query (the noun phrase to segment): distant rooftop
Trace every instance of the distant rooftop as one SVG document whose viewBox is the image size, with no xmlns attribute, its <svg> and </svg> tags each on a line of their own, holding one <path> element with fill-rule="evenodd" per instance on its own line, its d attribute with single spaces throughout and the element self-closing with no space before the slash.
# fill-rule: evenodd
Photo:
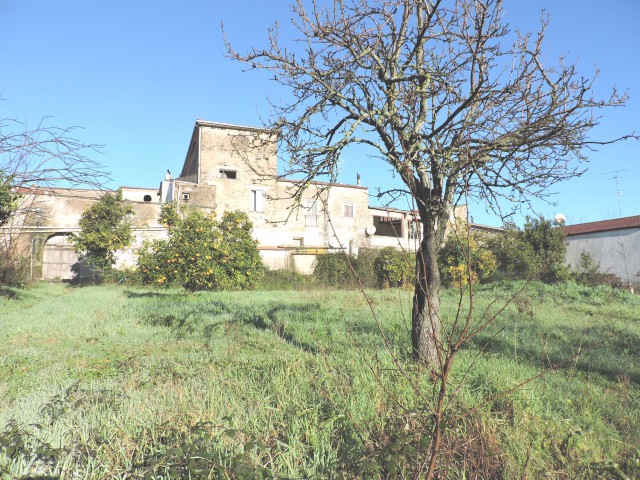
<svg viewBox="0 0 640 480">
<path fill-rule="evenodd" d="M 241 130 L 259 132 L 266 132 L 269 130 L 263 127 L 247 126 L 231 124 L 227 123 L 213 122 L 200 119 L 197 119 L 195 123 L 197 127 L 198 126 L 203 126 L 215 128 L 228 129 Z"/>
<path fill-rule="evenodd" d="M 607 220 L 570 225 L 562 227 L 562 231 L 568 236 L 573 235 L 598 232 L 624 229 L 631 228 L 640 228 L 640 215 L 626 217 L 615 219 Z"/>
</svg>

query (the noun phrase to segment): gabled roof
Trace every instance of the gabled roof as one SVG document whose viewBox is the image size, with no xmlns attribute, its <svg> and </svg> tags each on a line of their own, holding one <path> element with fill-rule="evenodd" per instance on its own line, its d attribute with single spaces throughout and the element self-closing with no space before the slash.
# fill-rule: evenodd
<svg viewBox="0 0 640 480">
<path fill-rule="evenodd" d="M 640 215 L 621 218 L 601 221 L 591 222 L 566 226 L 562 227 L 562 230 L 567 236 L 580 234 L 633 228 L 640 228 Z"/>
</svg>

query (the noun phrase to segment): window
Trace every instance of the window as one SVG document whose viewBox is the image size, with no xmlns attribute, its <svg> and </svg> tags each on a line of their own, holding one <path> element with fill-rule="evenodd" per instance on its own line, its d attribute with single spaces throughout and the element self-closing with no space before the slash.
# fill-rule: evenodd
<svg viewBox="0 0 640 480">
<path fill-rule="evenodd" d="M 400 238 L 403 236 L 402 227 L 403 229 L 403 222 L 401 218 L 394 217 L 388 216 L 373 216 L 373 224 L 375 228 L 375 236 L 380 236 Z"/>
<path fill-rule="evenodd" d="M 237 177 L 237 172 L 236 170 L 226 169 L 220 169 L 219 172 L 219 178 L 224 179 L 236 179 Z"/>
<path fill-rule="evenodd" d="M 256 212 L 264 212 L 264 191 L 260 189 L 251 189 L 249 199 L 250 204 L 249 205 L 249 211 Z"/>
<path fill-rule="evenodd" d="M 343 206 L 343 217 L 346 218 L 354 218 L 354 204 L 349 202 L 350 203 L 344 203 Z"/>
<path fill-rule="evenodd" d="M 317 227 L 318 223 L 317 202 L 313 199 L 305 200 L 304 206 L 305 212 L 305 227 Z"/>
<path fill-rule="evenodd" d="M 151 195 L 144 195 L 143 200 L 145 202 L 151 202 L 152 200 L 152 199 Z"/>
</svg>

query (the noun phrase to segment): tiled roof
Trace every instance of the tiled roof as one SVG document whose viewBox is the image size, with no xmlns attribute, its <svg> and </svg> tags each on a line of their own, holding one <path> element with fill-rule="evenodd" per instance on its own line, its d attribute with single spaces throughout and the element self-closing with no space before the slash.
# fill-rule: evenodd
<svg viewBox="0 0 640 480">
<path fill-rule="evenodd" d="M 640 215 L 634 216 L 621 218 L 601 221 L 578 224 L 562 227 L 563 232 L 568 236 L 572 235 L 624 229 L 631 228 L 640 228 Z"/>
</svg>

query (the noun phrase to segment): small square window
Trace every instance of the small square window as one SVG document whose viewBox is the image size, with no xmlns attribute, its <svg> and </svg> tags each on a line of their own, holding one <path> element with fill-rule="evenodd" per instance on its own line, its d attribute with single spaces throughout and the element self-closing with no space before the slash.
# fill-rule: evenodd
<svg viewBox="0 0 640 480">
<path fill-rule="evenodd" d="M 219 172 L 219 178 L 224 179 L 236 179 L 237 177 L 237 172 L 236 170 L 226 169 L 220 169 Z"/>
<path fill-rule="evenodd" d="M 353 218 L 354 216 L 354 207 L 353 203 L 344 203 L 343 206 L 343 217 L 346 218 Z"/>
</svg>

